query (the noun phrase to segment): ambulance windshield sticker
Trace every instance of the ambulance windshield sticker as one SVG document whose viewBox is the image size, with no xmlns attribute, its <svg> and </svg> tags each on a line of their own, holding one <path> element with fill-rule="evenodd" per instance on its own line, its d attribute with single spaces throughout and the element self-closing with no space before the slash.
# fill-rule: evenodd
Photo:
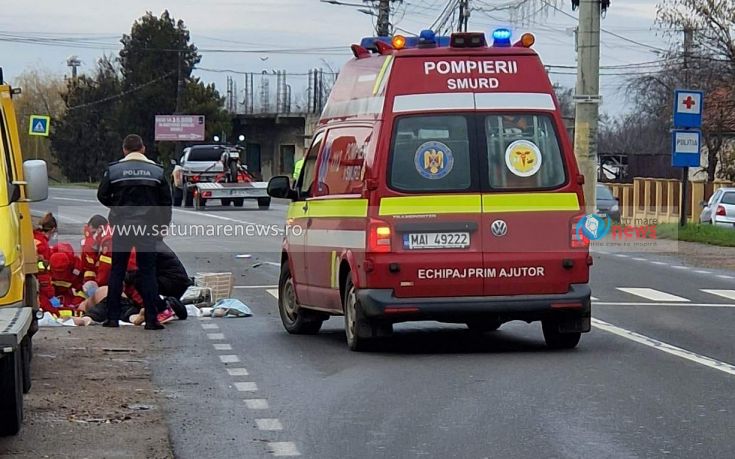
<svg viewBox="0 0 735 459">
<path fill-rule="evenodd" d="M 417 149 L 414 161 L 416 169 L 422 177 L 429 179 L 440 179 L 446 177 L 452 170 L 454 163 L 454 159 L 451 149 L 446 145 L 440 142 L 432 141 L 423 144 Z"/>
<path fill-rule="evenodd" d="M 507 148 L 505 154 L 505 160 L 507 168 L 515 175 L 521 177 L 530 177 L 537 173 L 541 167 L 542 159 L 541 153 L 538 147 L 532 142 L 525 140 L 519 140 L 511 143 Z"/>
</svg>

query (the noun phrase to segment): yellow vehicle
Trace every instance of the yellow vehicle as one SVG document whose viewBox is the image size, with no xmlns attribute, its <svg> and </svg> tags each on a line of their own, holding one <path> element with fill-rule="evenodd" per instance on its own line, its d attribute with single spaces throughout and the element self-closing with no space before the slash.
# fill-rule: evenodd
<svg viewBox="0 0 735 459">
<path fill-rule="evenodd" d="M 30 363 L 32 355 L 31 337 L 37 328 L 35 313 L 38 309 L 38 285 L 34 275 L 37 271 L 37 256 L 34 243 L 29 202 L 45 200 L 48 194 L 48 179 L 45 161 L 31 160 L 23 163 L 13 100 L 13 96 L 21 92 L 3 83 L 2 72 L 0 68 L 0 435 L 14 435 L 20 428 L 23 415 L 23 394 L 31 390 Z"/>
</svg>

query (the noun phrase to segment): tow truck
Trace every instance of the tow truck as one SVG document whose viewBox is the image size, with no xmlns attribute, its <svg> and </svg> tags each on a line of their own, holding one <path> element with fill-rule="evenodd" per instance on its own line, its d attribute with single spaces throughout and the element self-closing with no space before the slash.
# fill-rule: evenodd
<svg viewBox="0 0 735 459">
<path fill-rule="evenodd" d="M 220 200 L 222 205 L 226 207 L 232 204 L 236 207 L 243 207 L 245 199 L 257 200 L 258 208 L 265 211 L 270 207 L 271 199 L 267 192 L 267 182 L 257 181 L 255 177 L 241 160 L 244 149 L 239 146 L 215 145 L 197 145 L 185 149 L 181 159 L 174 171 L 174 205 L 179 207 L 182 203 L 187 207 L 193 207 L 197 210 L 204 208 L 209 201 Z"/>
<path fill-rule="evenodd" d="M 0 189 L 0 435 L 15 435 L 20 429 L 23 417 L 23 395 L 31 389 L 32 336 L 38 329 L 36 314 L 38 310 L 38 285 L 35 275 L 38 269 L 38 260 L 34 242 L 29 202 L 46 200 L 48 193 L 48 179 L 46 162 L 38 160 L 22 161 L 13 97 L 21 91 L 3 83 L 2 72 L 0 68 L 0 182 L 4 184 Z"/>
</svg>

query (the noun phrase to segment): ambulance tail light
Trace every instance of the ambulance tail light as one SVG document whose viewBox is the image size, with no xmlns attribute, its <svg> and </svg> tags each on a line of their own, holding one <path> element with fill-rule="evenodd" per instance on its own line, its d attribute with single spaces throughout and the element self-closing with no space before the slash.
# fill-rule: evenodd
<svg viewBox="0 0 735 459">
<path fill-rule="evenodd" d="M 391 243 L 392 231 L 390 227 L 386 222 L 379 220 L 371 219 L 369 225 L 366 252 L 373 253 L 387 253 L 391 252 Z"/>
<path fill-rule="evenodd" d="M 578 231 L 579 222 L 586 216 L 583 214 L 573 217 L 570 223 L 570 246 L 573 248 L 588 248 L 590 244 L 589 239 L 585 237 L 582 233 L 582 231 Z"/>
<path fill-rule="evenodd" d="M 511 41 L 512 33 L 510 29 L 504 28 L 500 28 L 493 31 L 492 35 L 493 41 L 493 47 L 511 47 Z"/>
<path fill-rule="evenodd" d="M 450 47 L 455 48 L 474 48 L 487 47 L 487 42 L 484 33 L 455 33 L 451 35 L 450 43 Z"/>
<path fill-rule="evenodd" d="M 514 45 L 514 47 L 522 47 L 529 48 L 533 46 L 535 42 L 535 37 L 533 34 L 529 33 L 524 33 L 521 37 L 521 39 L 517 41 Z"/>
</svg>

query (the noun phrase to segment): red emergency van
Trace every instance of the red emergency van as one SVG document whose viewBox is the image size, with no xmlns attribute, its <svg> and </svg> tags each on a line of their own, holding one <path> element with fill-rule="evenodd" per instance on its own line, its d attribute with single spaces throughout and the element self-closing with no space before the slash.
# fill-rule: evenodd
<svg viewBox="0 0 735 459">
<path fill-rule="evenodd" d="M 551 348 L 573 348 L 590 328 L 589 244 L 574 231 L 584 212 L 583 184 L 551 84 L 538 55 L 531 49 L 534 39 L 529 33 L 512 45 L 507 29 L 494 32 L 490 45 L 483 33 L 459 33 L 443 38 L 424 31 L 419 39 L 368 40 L 352 47 L 355 57 L 344 66 L 327 102 L 298 180 L 292 186 L 287 176 L 274 177 L 268 185 L 271 196 L 291 199 L 279 281 L 279 309 L 285 329 L 291 333 L 317 333 L 327 316 L 344 314 L 348 346 L 355 351 L 369 347 L 375 338 L 391 334 L 394 322 L 425 320 L 466 324 L 475 331 L 492 331 L 510 320 L 542 321 L 545 341 Z"/>
</svg>

